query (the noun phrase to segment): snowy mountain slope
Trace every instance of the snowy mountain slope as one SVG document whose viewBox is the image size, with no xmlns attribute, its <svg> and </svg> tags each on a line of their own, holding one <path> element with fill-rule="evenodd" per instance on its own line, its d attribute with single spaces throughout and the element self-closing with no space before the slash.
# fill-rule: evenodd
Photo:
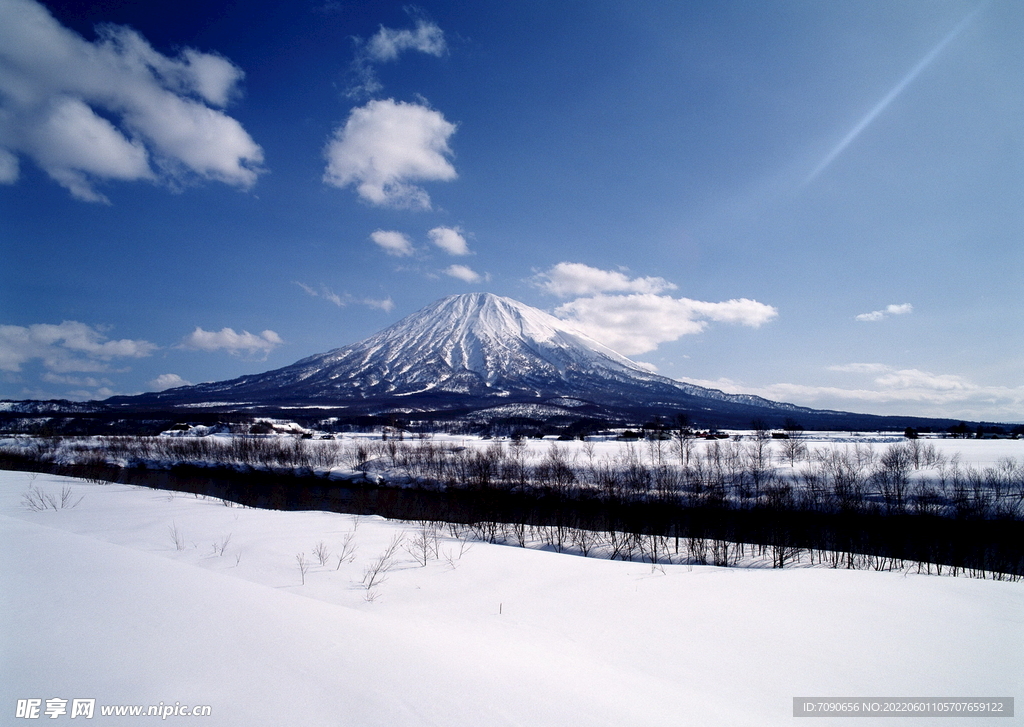
<svg viewBox="0 0 1024 727">
<path fill-rule="evenodd" d="M 807 408 L 750 395 L 733 395 L 656 375 L 549 314 L 516 301 L 484 292 L 446 297 L 362 341 L 307 358 L 280 369 L 235 379 L 105 400 L 107 418 L 177 410 L 212 413 L 229 412 L 260 413 L 293 417 L 322 415 L 324 410 L 347 417 L 367 415 L 421 418 L 471 418 L 475 421 L 500 419 L 503 405 L 544 406 L 546 422 L 604 419 L 624 423 L 641 423 L 660 416 L 670 421 L 682 412 L 701 427 L 749 427 L 754 418 L 778 428 L 790 417 L 809 428 L 854 430 L 920 428 L 946 429 L 957 421 L 914 417 L 886 417 Z"/>
<path fill-rule="evenodd" d="M 0 413 L 35 415 L 81 413 L 92 413 L 104 411 L 103 405 L 96 402 L 78 402 L 66 400 L 52 400 L 44 401 L 32 400 L 24 401 L 0 400 Z"/>
<path fill-rule="evenodd" d="M 591 403 L 605 408 L 673 407 L 700 410 L 725 407 L 779 412 L 807 410 L 750 396 L 728 394 L 658 376 L 549 314 L 513 300 L 483 293 L 445 297 L 363 341 L 307 358 L 277 370 L 227 381 L 174 389 L 159 393 L 108 400 L 110 404 L 211 405 L 306 405 L 341 406 L 373 403 L 382 407 L 410 407 L 428 410 L 486 407 L 505 402 L 539 403 L 549 399 L 568 397 L 583 401 L 565 408 Z"/>
</svg>

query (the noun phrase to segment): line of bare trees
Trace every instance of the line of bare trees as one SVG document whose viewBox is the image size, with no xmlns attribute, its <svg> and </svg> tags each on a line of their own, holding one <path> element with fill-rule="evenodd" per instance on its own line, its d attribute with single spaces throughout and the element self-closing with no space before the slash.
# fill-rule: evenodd
<svg viewBox="0 0 1024 727">
<path fill-rule="evenodd" d="M 1024 462 L 1006 457 L 990 467 L 974 467 L 941 455 L 932 444 L 914 439 L 880 448 L 861 444 L 810 449 L 799 438 L 774 442 L 766 437 L 699 442 L 681 433 L 670 438 L 621 443 L 613 455 L 600 456 L 594 441 L 571 448 L 558 442 L 539 449 L 517 440 L 468 446 L 422 439 L 313 440 L 283 437 L 183 438 L 161 437 L 114 437 L 98 440 L 29 439 L 17 450 L 19 460 L 89 469 L 119 464 L 126 470 L 188 462 L 219 466 L 217 485 L 192 471 L 186 488 L 217 489 L 216 495 L 263 507 L 290 508 L 312 507 L 460 523 L 479 530 L 482 539 L 521 544 L 540 538 L 553 549 L 610 555 L 678 552 L 683 541 L 688 562 L 725 562 L 731 547 L 721 543 L 747 543 L 766 551 L 779 568 L 798 558 L 850 564 L 872 557 L 871 563 L 941 563 L 958 571 L 1024 573 Z M 375 484 L 321 485 L 314 474 L 339 466 L 384 476 Z M 656 538 L 673 538 L 669 550 Z M 175 488 L 173 480 L 154 485 Z"/>
<path fill-rule="evenodd" d="M 649 563 L 653 570 L 668 564 L 709 565 L 724 567 L 749 566 L 792 567 L 801 565 L 860 570 L 896 571 L 1002 580 L 1021 580 L 1022 575 L 983 568 L 981 564 L 966 565 L 907 559 L 879 553 L 860 553 L 822 547 L 801 547 L 783 541 L 748 543 L 692 532 L 686 536 L 614 530 L 593 530 L 564 524 L 540 525 L 518 522 L 485 521 L 464 524 L 420 521 L 437 529 L 447 525 L 454 537 L 522 547 L 539 547 L 586 557 L 595 557 Z"/>
<path fill-rule="evenodd" d="M 820 447 L 812 451 L 798 438 L 782 440 L 777 444 L 760 435 L 745 441 L 715 439 L 699 447 L 694 438 L 677 434 L 671 438 L 621 444 L 614 456 L 597 457 L 593 441 L 573 449 L 553 442 L 541 453 L 531 452 L 524 441 L 494 441 L 485 446 L 465 446 L 422 439 L 311 440 L 287 437 L 108 437 L 93 439 L 34 438 L 4 453 L 32 461 L 69 464 L 164 467 L 185 463 L 270 471 L 326 472 L 338 467 L 377 474 L 387 482 L 433 488 L 501 489 L 581 497 L 597 495 L 612 501 L 655 501 L 698 506 L 763 507 L 830 512 L 861 512 L 910 513 L 994 519 L 1024 519 L 1024 461 L 1005 456 L 993 466 L 975 467 L 941 455 L 932 444 L 915 439 L 889 445 L 880 452 L 870 445 Z"/>
<path fill-rule="evenodd" d="M 812 451 L 797 437 L 776 443 L 761 435 L 745 440 L 715 440 L 702 444 L 677 432 L 671 438 L 622 443 L 614 456 L 597 457 L 594 441 L 575 448 L 553 442 L 542 452 L 531 451 L 523 440 L 494 441 L 485 446 L 464 446 L 425 439 L 388 439 L 314 440 L 286 437 L 108 437 L 93 439 L 34 438 L 5 453 L 32 461 L 83 465 L 167 468 L 184 462 L 248 470 L 324 473 L 338 467 L 376 475 L 388 483 L 427 488 L 501 489 L 578 498 L 598 496 L 615 502 L 654 501 L 697 507 L 770 508 L 834 513 L 867 512 L 927 514 L 955 518 L 1024 519 L 1024 459 L 1002 458 L 994 466 L 976 467 L 938 453 L 933 444 L 913 439 L 876 449 L 869 445 L 819 447 Z"/>
</svg>

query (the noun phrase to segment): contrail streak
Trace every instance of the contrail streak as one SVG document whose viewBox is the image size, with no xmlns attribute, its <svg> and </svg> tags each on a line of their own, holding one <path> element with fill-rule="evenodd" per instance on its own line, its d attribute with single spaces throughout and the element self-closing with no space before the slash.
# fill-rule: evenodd
<svg viewBox="0 0 1024 727">
<path fill-rule="evenodd" d="M 973 11 L 915 65 L 905 77 L 877 104 L 862 118 L 840 142 L 818 165 L 805 180 L 804 184 L 808 183 L 821 173 L 860 134 L 927 66 L 931 64 L 946 46 L 964 30 L 987 3 L 983 3 Z"/>
</svg>

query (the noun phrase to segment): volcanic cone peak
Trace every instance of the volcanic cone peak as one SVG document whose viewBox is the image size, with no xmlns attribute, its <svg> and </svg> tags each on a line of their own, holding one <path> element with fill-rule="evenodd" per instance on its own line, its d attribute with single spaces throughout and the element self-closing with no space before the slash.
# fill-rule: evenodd
<svg viewBox="0 0 1024 727">
<path fill-rule="evenodd" d="M 227 381 L 173 389 L 159 393 L 108 400 L 116 406 L 150 405 L 253 409 L 268 407 L 335 407 L 370 412 L 403 411 L 480 410 L 504 404 L 525 404 L 559 401 L 558 406 L 591 406 L 591 412 L 620 410 L 703 411 L 722 406 L 778 410 L 798 408 L 750 396 L 730 395 L 656 375 L 554 316 L 514 300 L 487 293 L 471 293 L 443 298 L 364 340 L 306 358 L 284 368 Z"/>
</svg>

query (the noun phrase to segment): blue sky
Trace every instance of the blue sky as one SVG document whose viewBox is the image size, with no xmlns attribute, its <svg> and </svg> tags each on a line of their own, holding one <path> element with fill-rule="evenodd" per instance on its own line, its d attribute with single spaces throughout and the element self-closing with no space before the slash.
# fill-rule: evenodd
<svg viewBox="0 0 1024 727">
<path fill-rule="evenodd" d="M 265 371 L 363 338 L 442 296 L 485 289 L 548 310 L 668 377 L 820 408 L 1006 421 L 1024 421 L 1024 5 L 1013 0 L 904 2 L 419 2 L 198 2 L 0 2 L 0 398 L 100 398 Z"/>
</svg>

